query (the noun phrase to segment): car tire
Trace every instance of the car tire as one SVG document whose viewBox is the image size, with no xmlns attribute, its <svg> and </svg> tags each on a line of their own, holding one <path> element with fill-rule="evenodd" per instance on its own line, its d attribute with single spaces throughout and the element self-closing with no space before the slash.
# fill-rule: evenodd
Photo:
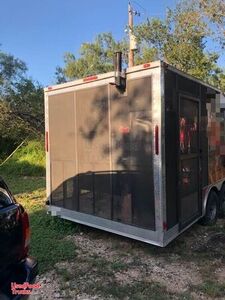
<svg viewBox="0 0 225 300">
<path fill-rule="evenodd" d="M 221 218 L 225 218 L 225 184 L 223 184 L 221 189 L 220 191 L 219 198 L 220 202 L 219 211 L 219 217 Z"/>
<path fill-rule="evenodd" d="M 0 291 L 0 299 L 3 300 L 10 300 L 10 298 L 4 294 L 3 295 Z"/>
<path fill-rule="evenodd" d="M 217 194 L 215 191 L 211 191 L 208 197 L 206 208 L 206 212 L 204 217 L 201 220 L 201 224 L 206 226 L 210 226 L 215 224 L 217 222 L 219 211 L 219 207 L 218 202 L 219 204 L 219 199 Z"/>
</svg>

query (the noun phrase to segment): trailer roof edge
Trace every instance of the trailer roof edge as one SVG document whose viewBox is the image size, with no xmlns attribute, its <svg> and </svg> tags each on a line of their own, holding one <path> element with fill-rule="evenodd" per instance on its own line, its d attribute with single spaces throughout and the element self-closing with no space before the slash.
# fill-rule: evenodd
<svg viewBox="0 0 225 300">
<path fill-rule="evenodd" d="M 211 85 L 195 77 L 184 72 L 169 64 L 165 63 L 163 64 L 166 65 L 169 70 L 176 72 L 176 73 L 181 75 L 196 82 L 201 84 L 214 90 L 223 94 L 222 91 L 214 86 Z"/>
<path fill-rule="evenodd" d="M 99 74 L 88 76 L 87 77 L 75 80 L 60 84 L 49 86 L 44 88 L 44 92 L 50 92 L 56 90 L 62 89 L 74 86 L 86 84 L 90 82 L 97 81 L 105 79 L 114 77 L 114 70 L 113 72 L 103 73 L 104 74 Z"/>
<path fill-rule="evenodd" d="M 150 62 L 139 65 L 132 67 L 130 67 L 124 70 L 126 74 L 128 74 L 136 72 L 154 68 L 166 66 L 168 69 L 187 78 L 199 83 L 220 93 L 224 94 L 221 90 L 195 77 L 186 73 L 167 63 L 160 60 L 157 61 L 151 62 Z M 111 70 L 111 72 L 100 74 L 91 75 L 84 78 L 79 79 L 60 84 L 49 86 L 44 88 L 44 92 L 47 93 L 53 91 L 71 87 L 81 85 L 88 84 L 88 83 L 116 77 L 115 76 L 115 72 Z M 111 84 L 115 83 L 115 79 Z"/>
<path fill-rule="evenodd" d="M 115 72 L 114 71 L 106 73 L 87 76 L 87 77 L 75 80 L 60 84 L 49 86 L 44 88 L 44 92 L 48 93 L 49 92 L 56 90 L 62 89 L 70 87 L 75 86 L 86 84 L 90 82 L 98 81 L 110 78 L 112 78 L 115 76 Z M 160 67 L 161 63 L 161 61 L 156 61 L 154 62 L 150 62 L 140 65 L 132 67 L 125 69 L 126 74 L 127 74 L 143 70 L 150 69 L 158 67 Z"/>
</svg>

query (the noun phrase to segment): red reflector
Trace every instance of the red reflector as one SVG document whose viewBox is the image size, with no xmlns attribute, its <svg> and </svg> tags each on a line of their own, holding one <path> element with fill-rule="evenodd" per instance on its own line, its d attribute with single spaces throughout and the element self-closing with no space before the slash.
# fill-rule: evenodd
<svg viewBox="0 0 225 300">
<path fill-rule="evenodd" d="M 166 231 L 167 231 L 168 227 L 167 223 L 165 222 L 163 222 L 163 230 Z"/>
<path fill-rule="evenodd" d="M 21 254 L 21 258 L 25 258 L 27 256 L 28 252 L 29 245 L 30 241 L 30 234 L 29 219 L 28 214 L 25 212 L 23 212 L 21 216 L 22 226 L 22 238 L 23 240 Z"/>
<path fill-rule="evenodd" d="M 128 134 L 130 132 L 130 128 L 128 127 L 122 127 L 121 125 L 120 130 L 120 132 L 124 134 Z"/>
<path fill-rule="evenodd" d="M 157 124 L 155 127 L 155 154 L 158 155 L 159 153 L 159 129 Z"/>
<path fill-rule="evenodd" d="M 45 136 L 45 149 L 47 153 L 48 151 L 48 131 L 46 131 Z"/>
<path fill-rule="evenodd" d="M 52 87 L 50 86 L 49 85 L 48 90 L 52 90 Z"/>
<path fill-rule="evenodd" d="M 86 82 L 98 79 L 98 76 L 94 75 L 95 76 L 89 76 L 83 79 L 84 82 Z"/>
<path fill-rule="evenodd" d="M 147 63 L 143 65 L 143 68 L 149 68 L 151 66 L 150 63 Z"/>
</svg>

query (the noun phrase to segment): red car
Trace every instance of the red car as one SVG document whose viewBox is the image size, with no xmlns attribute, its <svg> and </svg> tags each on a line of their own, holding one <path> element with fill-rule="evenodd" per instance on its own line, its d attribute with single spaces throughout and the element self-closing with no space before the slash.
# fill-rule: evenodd
<svg viewBox="0 0 225 300">
<path fill-rule="evenodd" d="M 31 285 L 34 281 L 37 274 L 37 261 L 34 259 L 28 256 L 29 243 L 30 239 L 30 228 L 28 215 L 22 206 L 23 205 L 18 204 L 1 177 L 0 179 L 0 299 L 14 300 L 25 299 L 31 290 L 30 291 Z M 27 288 L 24 288 L 25 284 Z"/>
</svg>

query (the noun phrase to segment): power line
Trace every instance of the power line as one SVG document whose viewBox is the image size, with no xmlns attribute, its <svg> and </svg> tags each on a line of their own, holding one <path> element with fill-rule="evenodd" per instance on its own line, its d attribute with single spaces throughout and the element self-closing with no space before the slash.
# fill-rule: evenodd
<svg viewBox="0 0 225 300">
<path fill-rule="evenodd" d="M 131 3 L 134 3 L 140 7 L 145 13 L 146 15 L 147 13 L 147 9 L 143 7 L 140 3 L 134 0 L 132 0 Z"/>
</svg>

